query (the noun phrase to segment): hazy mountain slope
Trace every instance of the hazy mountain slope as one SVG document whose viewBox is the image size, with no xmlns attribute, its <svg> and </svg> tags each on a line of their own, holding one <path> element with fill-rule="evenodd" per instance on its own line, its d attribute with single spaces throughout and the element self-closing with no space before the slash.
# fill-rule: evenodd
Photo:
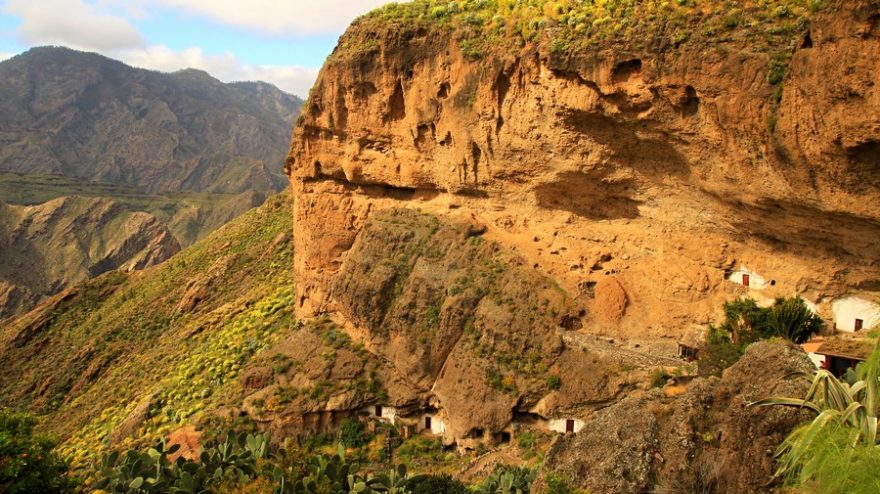
<svg viewBox="0 0 880 494">
<path fill-rule="evenodd" d="M 0 318 L 31 307 L 43 297 L 57 292 L 67 286 L 115 269 L 131 270 L 145 268 L 163 261 L 181 249 L 180 245 L 164 224 L 148 213 L 135 211 L 108 198 L 63 197 L 35 206 L 17 206 L 0 203 Z"/>
<path fill-rule="evenodd" d="M 60 48 L 36 48 L 0 63 L 0 162 L 0 171 L 53 174 L 84 180 L 129 185 L 145 193 L 192 191 L 235 193 L 250 189 L 264 193 L 281 189 L 284 182 L 280 172 L 293 121 L 302 101 L 265 83 L 224 84 L 201 71 L 187 70 L 169 74 L 137 69 L 99 55 Z"/>
<path fill-rule="evenodd" d="M 260 204 L 266 195 L 262 192 L 250 190 L 237 193 L 184 192 L 168 194 L 145 194 L 130 186 L 98 182 L 88 182 L 62 176 L 0 172 L 0 201 L 20 205 L 35 205 L 66 196 L 96 197 L 109 198 L 135 211 L 147 212 L 166 224 L 174 236 L 183 246 L 187 246 L 246 211 Z"/>
<path fill-rule="evenodd" d="M 78 225 L 76 240 L 54 238 L 64 231 L 34 231 L 25 237 L 30 249 L 20 245 L 0 246 L 0 282 L 4 283 L 1 317 L 32 308 L 36 302 L 90 276 L 127 265 L 140 267 L 165 259 L 177 249 L 146 245 L 159 229 L 172 232 L 165 241 L 186 246 L 256 205 L 286 184 L 281 168 L 292 125 L 303 102 L 270 84 L 259 82 L 224 84 L 201 71 L 189 70 L 168 74 L 138 69 L 96 54 L 55 47 L 35 48 L 0 64 L 0 196 L 0 201 L 11 205 L 34 206 L 47 202 L 57 223 L 73 222 Z M 84 202 L 68 196 L 112 199 L 112 209 L 101 221 L 56 205 Z M 112 216 L 125 224 L 125 235 L 115 239 L 102 222 Z M 156 250 L 147 263 L 136 258 L 143 248 Z M 92 244 L 114 250 L 112 262 L 99 260 L 106 253 Z M 39 263 L 31 258 L 39 252 Z"/>
</svg>

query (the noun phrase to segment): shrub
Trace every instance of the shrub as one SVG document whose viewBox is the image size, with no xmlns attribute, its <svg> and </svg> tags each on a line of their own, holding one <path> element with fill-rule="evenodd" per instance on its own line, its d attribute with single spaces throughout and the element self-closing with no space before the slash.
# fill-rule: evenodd
<svg viewBox="0 0 880 494">
<path fill-rule="evenodd" d="M 549 389 L 553 390 L 557 390 L 560 388 L 561 384 L 561 380 L 560 376 L 556 375 L 551 375 L 547 378 L 547 382 Z"/>
<path fill-rule="evenodd" d="M 546 494 L 581 494 L 583 491 L 574 488 L 562 477 L 556 474 L 551 473 L 545 478 L 546 488 Z"/>
<path fill-rule="evenodd" d="M 73 482 L 66 476 L 67 466 L 65 462 L 56 457 L 52 451 L 56 443 L 45 436 L 33 434 L 37 419 L 30 415 L 0 409 L 0 491 L 4 494 L 19 494 L 42 493 L 48 494 L 72 492 Z"/>
<path fill-rule="evenodd" d="M 104 455 L 98 469 L 99 478 L 94 487 L 112 493 L 140 494 L 145 493 L 194 493 L 213 492 L 220 484 L 249 482 L 258 476 L 257 461 L 268 456 L 268 435 L 242 434 L 236 436 L 229 434 L 219 445 L 204 447 L 198 463 L 178 456 L 173 462 L 169 459 L 179 450 L 179 444 L 166 448 L 164 440 L 145 451 L 130 450 L 122 454 L 115 452 Z"/>
<path fill-rule="evenodd" d="M 665 386 L 666 384 L 672 376 L 670 374 L 663 370 L 658 369 L 653 372 L 651 378 L 651 388 L 657 388 Z"/>
<path fill-rule="evenodd" d="M 429 476 L 424 480 L 413 490 L 413 494 L 470 494 L 471 492 L 465 484 L 459 481 L 454 479 L 447 474 L 436 476 Z"/>
<path fill-rule="evenodd" d="M 342 424 L 340 432 L 340 441 L 345 447 L 352 448 L 356 448 L 364 446 L 368 442 L 368 438 L 360 421 L 353 419 L 346 419 Z"/>
</svg>

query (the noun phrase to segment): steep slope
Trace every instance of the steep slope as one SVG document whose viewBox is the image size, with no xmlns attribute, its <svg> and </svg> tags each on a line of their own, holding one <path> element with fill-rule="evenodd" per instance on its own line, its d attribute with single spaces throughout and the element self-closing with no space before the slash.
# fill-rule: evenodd
<svg viewBox="0 0 880 494">
<path fill-rule="evenodd" d="M 179 244 L 165 225 L 150 214 L 131 210 L 109 199 L 66 197 L 29 207 L 0 204 L 0 283 L 0 318 L 31 308 L 43 297 L 54 294 L 71 285 L 112 270 L 120 269 L 127 271 L 149 267 L 165 260 L 180 250 Z"/>
<path fill-rule="evenodd" d="M 124 439 L 147 440 L 167 432 L 194 414 L 241 403 L 237 374 L 253 356 L 293 329 L 289 308 L 292 288 L 289 273 L 291 254 L 289 203 L 286 195 L 271 197 L 263 206 L 249 212 L 158 266 L 135 272 L 113 271 L 60 293 L 26 314 L 5 322 L 0 330 L 0 365 L 6 370 L 0 378 L 0 401 L 8 406 L 35 411 L 43 416 L 43 427 L 63 438 L 62 452 L 75 458 L 78 467 L 104 449 L 121 444 Z"/>
<path fill-rule="evenodd" d="M 880 3 L 828 1 L 820 11 L 816 2 L 612 2 L 444 3 L 424 0 L 386 7 L 355 21 L 326 64 L 296 128 L 288 163 L 295 199 L 297 306 L 303 315 L 330 310 L 351 311 L 332 289 L 366 219 L 387 206 L 417 207 L 441 217 L 482 223 L 488 238 L 515 249 L 533 267 L 554 279 L 584 310 L 577 323 L 586 331 L 630 336 L 681 336 L 691 325 L 711 322 L 722 302 L 747 291 L 725 279 L 743 266 L 767 280 L 753 296 L 802 294 L 830 316 L 830 300 L 853 290 L 876 290 L 880 200 L 880 91 L 872 78 L 878 67 Z"/>
<path fill-rule="evenodd" d="M 265 83 L 224 84 L 201 71 L 188 70 L 167 74 L 133 68 L 96 54 L 79 52 L 63 48 L 36 48 L 0 63 L 0 97 L 5 102 L 0 112 L 0 171 L 62 175 L 75 179 L 133 186 L 142 193 L 167 193 L 189 191 L 239 193 L 250 189 L 264 194 L 279 190 L 284 182 L 281 173 L 284 148 L 301 101 Z"/>
</svg>

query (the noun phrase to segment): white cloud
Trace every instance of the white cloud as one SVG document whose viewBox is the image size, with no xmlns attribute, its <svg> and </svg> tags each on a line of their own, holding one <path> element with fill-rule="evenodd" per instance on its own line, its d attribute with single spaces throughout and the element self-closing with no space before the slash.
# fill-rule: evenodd
<svg viewBox="0 0 880 494">
<path fill-rule="evenodd" d="M 304 98 L 308 95 L 308 91 L 317 77 L 318 69 L 295 66 L 265 65 L 253 65 L 245 63 L 232 54 L 213 55 L 205 54 L 199 47 L 192 47 L 182 51 L 176 51 L 162 45 L 139 49 L 115 51 L 112 55 L 133 66 L 166 72 L 171 72 L 187 68 L 200 69 L 225 82 L 258 80 L 272 83 L 287 92 L 292 93 Z"/>
<path fill-rule="evenodd" d="M 17 34 L 29 45 L 47 44 L 62 44 L 76 48 L 97 50 L 126 48 L 144 46 L 144 41 L 135 27 L 125 18 L 101 12 L 93 5 L 80 0 L 6 0 L 2 12 L 20 17 L 21 21 Z"/>
<path fill-rule="evenodd" d="M 169 7 L 178 8 L 191 13 L 211 18 L 232 26 L 259 30 L 277 34 L 301 34 L 334 33 L 345 29 L 354 18 L 386 3 L 390 0 L 285 0 L 251 0 L 244 2 L 237 0 L 158 0 Z"/>
</svg>

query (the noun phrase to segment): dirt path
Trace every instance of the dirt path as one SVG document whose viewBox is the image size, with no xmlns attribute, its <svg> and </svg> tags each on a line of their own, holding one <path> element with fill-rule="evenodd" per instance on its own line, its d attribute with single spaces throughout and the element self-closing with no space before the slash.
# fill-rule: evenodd
<svg viewBox="0 0 880 494">
<path fill-rule="evenodd" d="M 592 335 L 574 332 L 564 332 L 563 339 L 567 345 L 578 348 L 585 348 L 612 359 L 620 364 L 643 368 L 660 367 L 679 367 L 687 363 L 677 357 L 677 344 L 674 340 L 663 339 L 641 340 L 629 340 Z"/>
</svg>

